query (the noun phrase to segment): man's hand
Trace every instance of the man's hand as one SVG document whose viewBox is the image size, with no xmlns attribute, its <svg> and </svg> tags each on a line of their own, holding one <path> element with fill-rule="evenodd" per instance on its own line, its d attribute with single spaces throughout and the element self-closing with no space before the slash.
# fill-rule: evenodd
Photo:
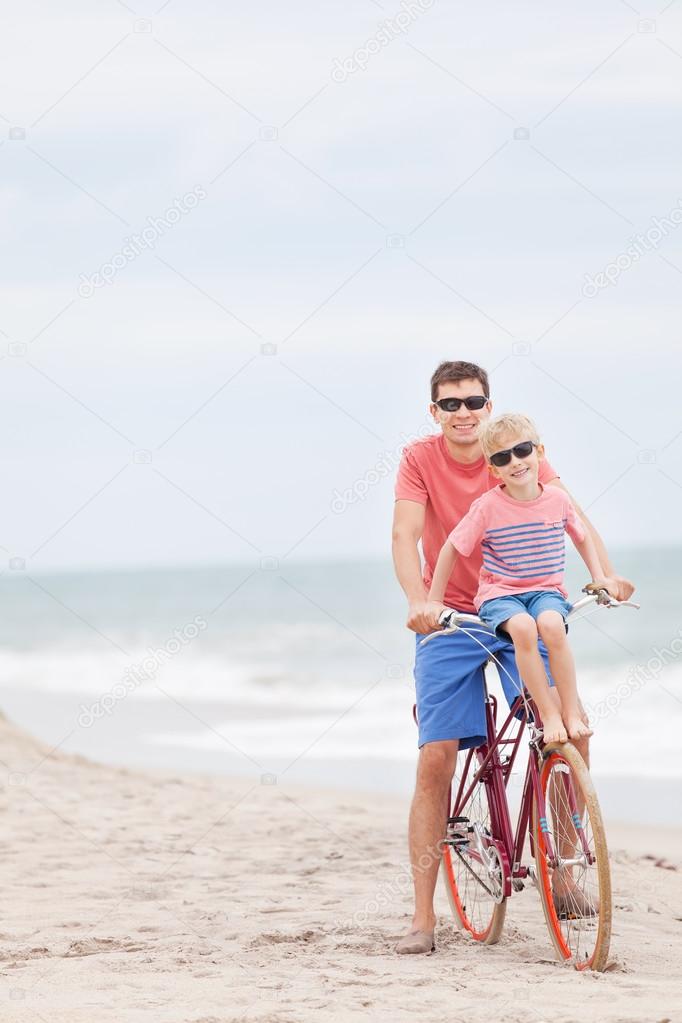
<svg viewBox="0 0 682 1023">
<path fill-rule="evenodd" d="M 635 589 L 635 585 L 628 579 L 617 575 L 613 575 L 608 578 L 609 583 L 615 585 L 616 589 L 615 592 L 609 587 L 609 591 L 618 601 L 628 600 Z"/>
<path fill-rule="evenodd" d="M 426 600 L 410 603 L 407 622 L 407 628 L 417 633 L 426 634 L 439 630 L 438 618 L 446 606 L 439 602 Z"/>
<path fill-rule="evenodd" d="M 617 600 L 627 600 L 634 591 L 634 586 L 630 581 L 619 576 L 603 577 L 593 579 L 594 585 L 607 590 L 612 597 Z"/>
</svg>

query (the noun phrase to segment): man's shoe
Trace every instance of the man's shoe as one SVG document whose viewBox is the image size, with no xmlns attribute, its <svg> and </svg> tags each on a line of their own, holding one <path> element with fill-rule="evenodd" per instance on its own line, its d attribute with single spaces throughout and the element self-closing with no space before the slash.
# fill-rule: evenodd
<svg viewBox="0 0 682 1023">
<path fill-rule="evenodd" d="M 401 938 L 397 944 L 395 950 L 399 954 L 428 954 L 435 951 L 434 934 L 434 930 L 428 931 L 417 930 L 410 932 Z"/>
<path fill-rule="evenodd" d="M 580 889 L 576 888 L 566 893 L 553 893 L 552 897 L 555 910 L 559 919 L 577 919 L 597 916 L 599 909 L 598 900 L 591 901 Z"/>
</svg>

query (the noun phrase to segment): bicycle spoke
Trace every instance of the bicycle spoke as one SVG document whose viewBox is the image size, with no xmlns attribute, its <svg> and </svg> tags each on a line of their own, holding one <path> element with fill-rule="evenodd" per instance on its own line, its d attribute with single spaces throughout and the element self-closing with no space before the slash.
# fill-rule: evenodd
<svg viewBox="0 0 682 1023">
<path fill-rule="evenodd" d="M 481 781 L 471 787 L 478 767 L 477 758 L 460 753 L 453 788 L 455 793 L 471 791 L 465 803 L 455 803 L 452 809 L 453 816 L 466 818 L 467 824 L 475 833 L 461 834 L 454 846 L 444 845 L 444 870 L 447 889 L 453 910 L 463 925 L 476 940 L 492 943 L 499 937 L 506 907 L 499 897 L 503 885 L 502 870 L 494 851 L 490 851 L 488 841 L 492 834 L 486 787 Z M 484 860 L 477 840 L 482 841 L 485 855 L 491 857 L 491 868 Z"/>
</svg>

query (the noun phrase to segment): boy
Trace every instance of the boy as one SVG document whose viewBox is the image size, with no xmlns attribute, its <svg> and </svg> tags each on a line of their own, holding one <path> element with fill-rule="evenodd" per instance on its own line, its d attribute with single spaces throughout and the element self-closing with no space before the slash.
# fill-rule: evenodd
<svg viewBox="0 0 682 1023">
<path fill-rule="evenodd" d="M 595 544 L 583 527 L 567 494 L 556 487 L 545 488 L 538 480 L 539 463 L 545 452 L 534 426 L 526 416 L 509 414 L 481 422 L 477 435 L 489 468 L 501 484 L 475 501 L 466 516 L 457 524 L 440 551 L 428 598 L 441 603 L 459 554 L 467 558 L 479 543 L 484 557 L 474 604 L 481 619 L 494 631 L 500 630 L 511 637 L 519 672 L 541 715 L 545 742 L 579 739 L 593 734 L 581 718 L 573 659 L 566 635 L 565 620 L 571 608 L 563 584 L 565 554 L 563 533 L 567 531 L 585 563 L 593 582 L 617 596 L 613 583 L 603 577 Z M 550 667 L 561 701 L 561 714 L 550 696 L 545 669 L 538 648 L 538 633 L 547 648 Z"/>
</svg>

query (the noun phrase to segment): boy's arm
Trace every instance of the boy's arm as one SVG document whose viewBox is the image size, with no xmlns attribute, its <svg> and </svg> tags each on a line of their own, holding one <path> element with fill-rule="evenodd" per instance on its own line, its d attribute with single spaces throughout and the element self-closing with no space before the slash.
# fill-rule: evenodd
<svg viewBox="0 0 682 1023">
<path fill-rule="evenodd" d="M 609 588 L 609 592 L 618 600 L 628 600 L 635 588 L 634 584 L 628 579 L 617 574 L 614 570 L 609 558 L 606 548 L 600 535 L 579 505 L 564 485 L 559 477 L 549 480 L 548 485 L 555 486 L 564 491 L 569 497 L 588 535 L 593 542 L 603 577 L 608 579 L 616 588 L 615 592 Z"/>
<path fill-rule="evenodd" d="M 457 551 L 448 539 L 443 546 L 437 560 L 429 593 L 429 601 L 436 601 L 442 605 L 448 582 L 451 576 L 457 560 Z"/>
</svg>

